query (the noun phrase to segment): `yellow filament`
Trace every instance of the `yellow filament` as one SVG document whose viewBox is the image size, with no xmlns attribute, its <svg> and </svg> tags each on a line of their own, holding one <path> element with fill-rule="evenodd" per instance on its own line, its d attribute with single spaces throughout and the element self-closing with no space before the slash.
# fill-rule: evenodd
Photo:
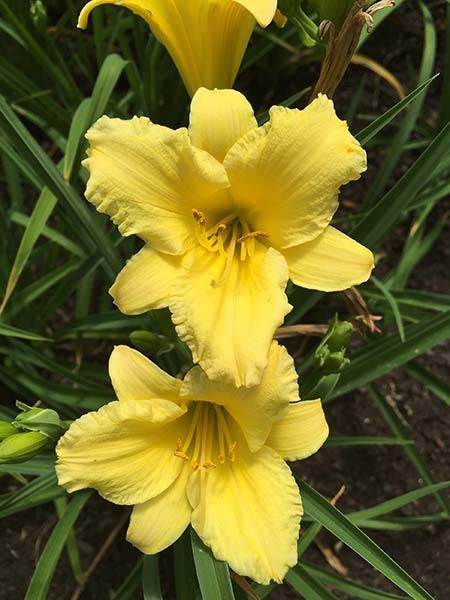
<svg viewBox="0 0 450 600">
<path fill-rule="evenodd" d="M 199 466 L 199 459 L 202 437 L 198 429 L 200 428 L 203 420 L 203 414 L 206 410 L 203 403 L 199 402 L 198 405 L 198 415 L 197 420 L 198 424 L 193 456 L 191 463 L 194 470 L 196 470 Z"/>
<path fill-rule="evenodd" d="M 208 420 L 206 440 L 205 456 L 205 460 L 203 464 L 204 468 L 210 468 L 208 467 L 216 468 L 215 464 L 212 460 L 212 451 L 214 431 L 214 427 L 215 421 L 214 414 L 211 410 L 207 410 L 208 416 Z"/>
<path fill-rule="evenodd" d="M 220 419 L 221 413 L 221 408 L 214 404 L 214 408 L 216 413 L 216 415 L 218 438 L 219 454 L 218 458 L 220 464 L 224 464 L 226 455 L 225 453 L 224 434 Z"/>
<path fill-rule="evenodd" d="M 237 234 L 237 225 L 234 225 L 232 230 L 231 239 L 228 247 L 226 251 L 226 260 L 224 269 L 222 275 L 218 281 L 213 280 L 211 283 L 214 287 L 219 286 L 225 281 L 229 274 L 231 269 L 235 251 L 236 246 Z"/>
</svg>

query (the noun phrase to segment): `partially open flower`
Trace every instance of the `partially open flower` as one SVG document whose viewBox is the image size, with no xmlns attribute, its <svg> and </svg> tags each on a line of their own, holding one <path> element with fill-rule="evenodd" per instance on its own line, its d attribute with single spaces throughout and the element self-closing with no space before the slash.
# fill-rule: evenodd
<svg viewBox="0 0 450 600">
<path fill-rule="evenodd" d="M 218 559 L 227 561 L 235 572 L 265 584 L 272 579 L 281 582 L 288 568 L 297 563 L 297 543 L 302 507 L 299 489 L 285 461 L 305 458 L 318 450 L 329 433 L 320 400 L 300 401 L 293 361 L 284 348 L 273 342 L 267 366 L 259 386 L 247 389 L 210 381 L 199 367 L 194 367 L 182 382 L 167 375 L 140 353 L 125 346 L 116 347 L 110 358 L 110 376 L 119 400 L 78 418 L 60 440 L 56 449 L 58 457 L 56 469 L 60 484 L 71 492 L 92 486 L 106 499 L 117 504 L 135 505 L 126 537 L 145 554 L 156 554 L 176 541 L 190 523 Z"/>
<path fill-rule="evenodd" d="M 173 130 L 153 124 L 146 117 L 123 120 L 103 117 L 88 131 L 89 157 L 84 163 L 90 174 L 85 196 L 101 211 L 110 215 L 123 235 L 138 234 L 147 244 L 127 263 L 110 291 L 119 309 L 126 314 L 138 314 L 156 308 L 169 307 L 179 336 L 189 345 L 195 359 L 212 379 L 224 379 L 237 385 L 252 386 L 261 380 L 273 334 L 291 308 L 284 293 L 288 277 L 299 286 L 325 291 L 339 291 L 367 280 L 374 265 L 371 251 L 329 225 L 337 206 L 340 186 L 359 177 L 366 167 L 366 154 L 335 113 L 332 102 L 322 95 L 303 110 L 272 107 L 269 122 L 259 128 L 246 97 L 234 90 L 199 90 L 192 101 L 189 129 Z"/>
<path fill-rule="evenodd" d="M 278 0 L 90 0 L 80 13 L 78 27 L 86 28 L 90 12 L 96 7 L 103 4 L 113 4 L 126 7 L 141 17 L 148 23 L 154 34 L 167 48 L 179 71 L 189 93 L 193 95 L 197 89 L 203 86 L 211 89 L 232 87 L 256 21 L 263 27 L 269 25 L 275 15 Z"/>
</svg>

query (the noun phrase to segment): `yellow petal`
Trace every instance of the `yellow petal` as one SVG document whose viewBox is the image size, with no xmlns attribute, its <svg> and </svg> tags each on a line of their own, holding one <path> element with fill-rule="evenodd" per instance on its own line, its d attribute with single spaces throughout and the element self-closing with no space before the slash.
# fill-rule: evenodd
<svg viewBox="0 0 450 600">
<path fill-rule="evenodd" d="M 155 554 L 167 548 L 179 538 L 190 522 L 192 510 L 186 495 L 187 478 L 192 472 L 191 466 L 185 463 L 183 470 L 174 482 L 165 491 L 154 498 L 142 504 L 136 505 L 133 509 L 127 534 L 127 540 L 145 554 Z"/>
<path fill-rule="evenodd" d="M 162 398 L 179 404 L 180 400 L 181 381 L 172 377 L 162 370 L 145 356 L 138 351 L 124 345 L 119 345 L 114 348 L 109 361 L 109 373 L 114 389 L 119 400 L 126 401 L 150 400 L 156 398 Z"/>
<path fill-rule="evenodd" d="M 87 413 L 73 423 L 58 443 L 56 451 L 58 457 L 56 468 L 59 484 L 71 492 L 86 488 L 94 488 L 106 499 L 115 503 L 128 505 L 145 502 L 166 490 L 179 475 L 184 463 L 174 453 L 178 439 L 184 437 L 188 422 L 183 410 L 172 402 L 160 399 L 109 403 L 96 412 Z"/>
<path fill-rule="evenodd" d="M 270 448 L 264 447 L 256 453 L 251 454 L 242 450 L 237 450 L 235 462 L 228 461 L 214 469 L 197 471 L 192 474 L 188 487 L 188 498 L 194 509 L 192 516 L 192 525 L 205 544 L 209 546 L 217 559 L 227 561 L 232 569 L 240 575 L 249 577 L 260 584 L 268 584 L 271 579 L 281 582 L 288 569 L 297 562 L 297 543 L 302 508 L 299 490 L 289 469 L 280 456 Z"/>
<path fill-rule="evenodd" d="M 227 259 L 218 252 L 209 252 L 201 247 L 195 249 L 186 255 L 184 274 L 180 275 L 170 307 L 178 334 L 189 346 L 193 354 L 194 361 L 199 363 L 210 378 L 223 380 L 236 385 L 252 386 L 259 383 L 268 358 L 268 353 L 275 329 L 281 324 L 285 315 L 291 308 L 284 293 L 287 277 L 287 268 L 284 258 L 272 248 L 267 249 L 257 241 L 253 257 L 240 262 L 239 255 L 234 256 L 228 276 L 220 283 Z"/>
<path fill-rule="evenodd" d="M 118 275 L 109 292 L 113 298 L 114 302 L 121 312 L 130 315 L 139 314 L 155 309 L 163 308 L 169 305 L 172 289 L 175 283 L 177 275 L 181 266 L 181 257 L 158 252 L 146 244 L 139 252 L 130 259 Z"/>
<path fill-rule="evenodd" d="M 280 454 L 286 460 L 297 460 L 306 458 L 316 452 L 322 445 L 328 437 L 329 430 L 320 400 L 312 400 L 299 402 L 290 405 L 287 413 L 278 421 L 274 425 L 266 443 Z"/>
<path fill-rule="evenodd" d="M 277 0 L 234 0 L 247 9 L 255 18 L 261 27 L 267 27 L 274 18 L 277 7 Z"/>
<path fill-rule="evenodd" d="M 124 237 L 135 233 L 157 250 L 171 254 L 181 254 L 195 243 L 194 224 L 192 213 L 193 208 L 207 212 L 215 208 L 211 199 L 215 192 L 228 186 L 227 177 L 222 165 L 205 152 L 193 146 L 185 129 L 173 130 L 153 124 L 145 117 L 135 117 L 130 120 L 111 119 L 104 116 L 89 130 L 87 137 L 90 143 L 89 156 L 83 163 L 90 173 L 86 191 L 86 196 L 100 212 L 108 213 Z"/>
<path fill-rule="evenodd" d="M 284 347 L 272 342 L 269 353 L 267 366 L 263 373 L 260 384 L 250 388 L 237 388 L 231 385 L 216 381 L 210 381 L 200 367 L 195 367 L 188 372 L 183 382 L 181 390 L 181 397 L 191 400 L 205 401 L 223 406 L 239 425 L 252 452 L 259 450 L 266 440 L 275 421 L 281 418 L 291 402 L 299 401 L 297 376 L 292 359 Z"/>
<path fill-rule="evenodd" d="M 283 254 L 288 262 L 290 278 L 296 284 L 303 287 L 327 292 L 342 290 L 361 283 L 368 279 L 374 266 L 374 258 L 372 252 L 367 248 L 333 227 L 328 226 L 323 233 L 310 242 L 284 250 Z"/>
<path fill-rule="evenodd" d="M 218 88 L 231 88 L 239 68 L 255 23 L 254 15 L 262 22 L 268 19 L 275 0 L 267 0 L 258 2 L 247 0 L 238 3 L 230 0 L 109 0 L 94 0 L 86 5 L 80 15 L 79 27 L 86 27 L 89 13 L 100 4 L 111 3 L 128 8 L 141 17 L 149 24 L 154 34 L 168 50 L 177 67 L 189 93 L 193 95 L 197 89 L 203 86 L 211 89 Z"/>
<path fill-rule="evenodd" d="M 195 93 L 191 104 L 189 133 L 192 143 L 196 146 L 208 152 L 221 163 L 231 146 L 246 133 L 257 126 L 252 107 L 242 94 L 234 90 L 209 90 L 202 88 Z"/>
<path fill-rule="evenodd" d="M 340 186 L 357 179 L 366 168 L 366 154 L 349 132 L 346 123 L 336 116 L 332 101 L 322 95 L 303 110 L 273 107 L 270 112 L 270 121 L 264 126 L 248 133 L 229 150 L 224 162 L 229 178 L 236 211 L 248 221 L 251 230 L 261 230 L 268 233 L 270 244 L 280 250 L 307 242 L 318 236 L 329 223 L 338 205 L 338 195 Z"/>
</svg>

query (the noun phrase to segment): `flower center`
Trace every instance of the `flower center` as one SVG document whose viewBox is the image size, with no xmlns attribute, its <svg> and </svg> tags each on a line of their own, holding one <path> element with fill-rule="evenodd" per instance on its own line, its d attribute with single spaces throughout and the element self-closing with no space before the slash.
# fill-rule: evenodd
<svg viewBox="0 0 450 600">
<path fill-rule="evenodd" d="M 255 248 L 255 241 L 257 237 L 267 238 L 269 237 L 267 233 L 263 231 L 251 231 L 247 222 L 233 213 L 222 219 L 213 226 L 208 229 L 206 218 L 202 212 L 193 208 L 192 212 L 195 222 L 195 229 L 197 238 L 200 245 L 210 252 L 219 252 L 225 259 L 225 266 L 222 274 L 219 280 L 214 282 L 214 285 L 220 285 L 226 278 L 231 268 L 234 256 L 238 251 L 241 262 L 253 256 Z"/>
<path fill-rule="evenodd" d="M 185 441 L 178 438 L 174 455 L 187 461 L 191 460 L 192 469 L 196 470 L 200 467 L 205 469 L 216 468 L 214 458 L 216 455 L 220 464 L 224 463 L 227 458 L 233 462 L 235 458 L 235 451 L 236 445 L 231 436 L 229 424 L 229 416 L 223 408 L 217 405 L 206 402 L 195 402 L 190 425 Z"/>
</svg>

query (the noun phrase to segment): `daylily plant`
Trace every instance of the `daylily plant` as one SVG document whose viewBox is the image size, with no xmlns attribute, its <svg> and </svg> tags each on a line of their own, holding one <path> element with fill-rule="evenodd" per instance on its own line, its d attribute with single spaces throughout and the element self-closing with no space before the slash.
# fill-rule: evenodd
<svg viewBox="0 0 450 600">
<path fill-rule="evenodd" d="M 113 4 L 126 7 L 145 20 L 154 34 L 168 50 L 178 69 L 190 95 L 203 86 L 211 89 L 232 87 L 256 21 L 263 27 L 268 26 L 273 19 L 277 9 L 277 0 L 92 0 L 85 5 L 80 15 L 78 25 L 82 29 L 86 28 L 90 12 L 96 7 L 103 4 Z"/>
<path fill-rule="evenodd" d="M 297 563 L 297 543 L 302 507 L 299 489 L 285 461 L 305 458 L 318 450 L 329 433 L 320 400 L 300 401 L 296 374 L 292 360 L 284 348 L 273 341 L 267 366 L 259 385 L 248 389 L 210 381 L 199 366 L 190 369 L 183 382 L 171 377 L 137 351 L 125 346 L 117 346 L 111 355 L 109 369 L 112 382 L 119 400 L 106 405 L 96 412 L 87 413 L 73 423 L 56 447 L 58 458 L 56 467 L 59 483 L 71 492 L 92 486 L 106 499 L 117 504 L 134 506 L 126 538 L 146 554 L 155 554 L 175 542 L 190 523 L 218 560 L 226 560 L 235 572 L 266 585 L 271 579 L 281 582 L 288 568 Z"/>
<path fill-rule="evenodd" d="M 87 134 L 90 146 L 84 165 L 91 172 L 85 196 L 101 211 L 110 215 L 123 235 L 137 234 L 146 244 L 123 268 L 110 291 L 119 310 L 129 315 L 169 306 L 179 336 L 190 346 L 194 361 L 199 363 L 211 379 L 224 379 L 237 385 L 253 386 L 260 381 L 274 332 L 291 308 L 284 293 L 288 277 L 298 286 L 325 291 L 339 291 L 367 280 L 373 267 L 373 253 L 329 224 L 337 207 L 340 186 L 359 177 L 366 168 L 366 154 L 335 113 L 332 102 L 322 95 L 303 110 L 272 107 L 269 122 L 259 128 L 250 105 L 242 94 L 231 90 L 200 90 L 192 98 L 189 129 L 170 130 L 142 117 L 125 120 L 102 117 Z"/>
</svg>

